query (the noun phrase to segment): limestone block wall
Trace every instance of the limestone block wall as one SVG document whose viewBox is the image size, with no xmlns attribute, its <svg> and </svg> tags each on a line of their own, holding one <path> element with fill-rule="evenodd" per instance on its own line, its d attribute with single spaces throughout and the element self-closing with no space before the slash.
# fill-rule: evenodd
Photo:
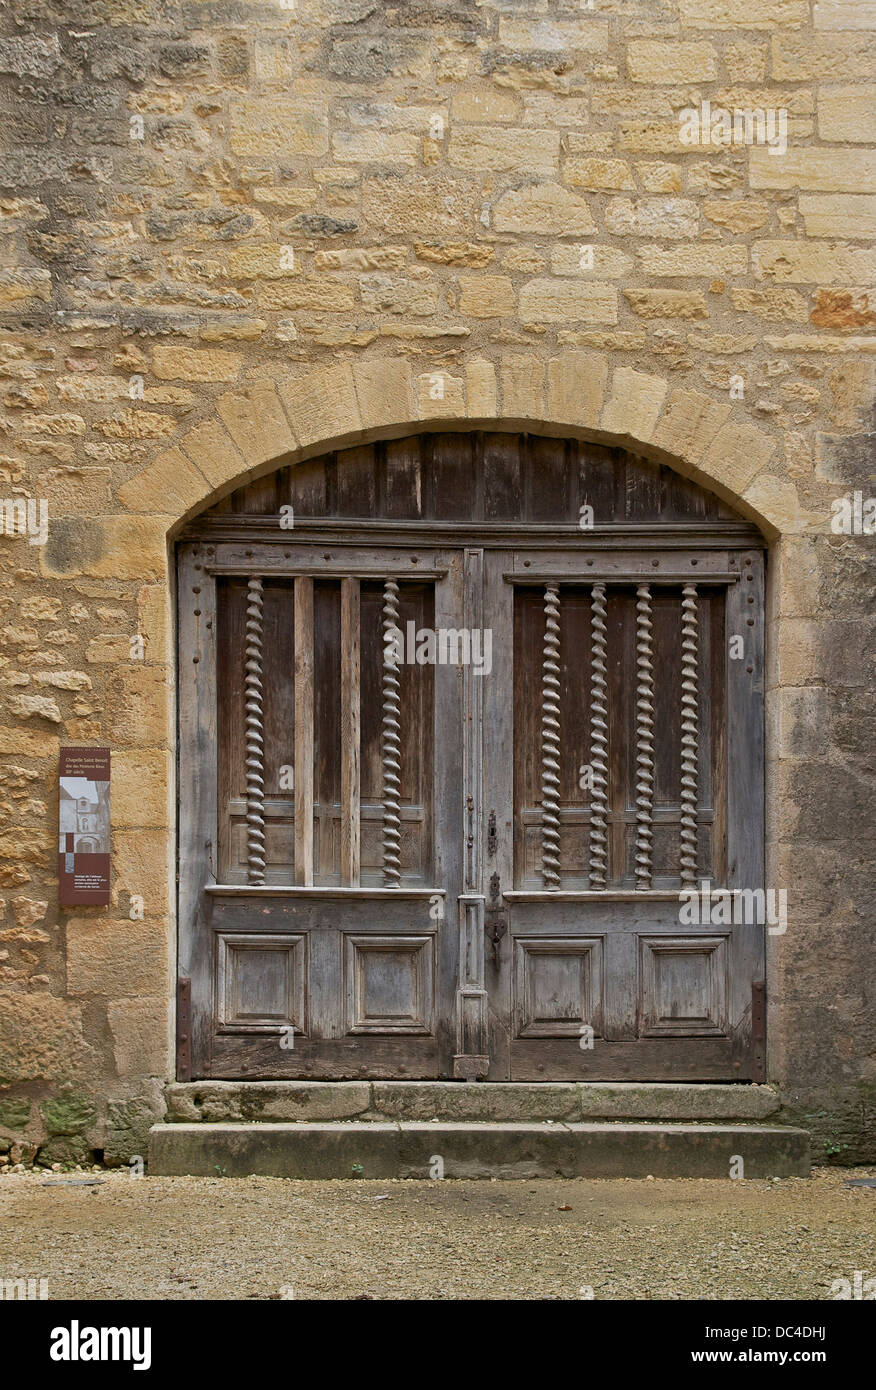
<svg viewBox="0 0 876 1390">
<path fill-rule="evenodd" d="M 769 543 L 768 884 L 789 891 L 787 934 L 769 939 L 770 1071 L 791 1117 L 817 1133 L 816 1155 L 876 1159 L 873 1119 L 874 602 L 876 541 L 860 528 L 832 529 L 832 502 L 876 495 L 868 422 L 873 398 L 874 145 L 876 10 L 872 0 L 465 0 L 12 0 L 0 20 L 0 432 L 0 891 L 0 1158 L 62 1161 L 100 1150 L 115 1163 L 141 1152 L 173 1068 L 174 898 L 174 763 L 171 541 L 181 521 L 255 473 L 348 442 L 408 432 L 420 422 L 490 422 L 623 442 L 709 486 L 760 524 Z M 55 868 L 58 748 L 74 742 L 112 746 L 112 908 L 60 911 Z M 13 532 L 14 499 L 49 504 L 46 541 Z M 749 112 L 728 144 L 688 138 L 714 111 Z"/>
</svg>

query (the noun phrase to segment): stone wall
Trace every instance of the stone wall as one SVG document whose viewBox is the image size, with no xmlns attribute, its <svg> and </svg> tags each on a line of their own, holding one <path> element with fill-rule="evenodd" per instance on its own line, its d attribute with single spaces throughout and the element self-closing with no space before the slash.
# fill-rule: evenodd
<svg viewBox="0 0 876 1390">
<path fill-rule="evenodd" d="M 178 523 L 252 474 L 340 443 L 407 431 L 422 421 L 493 421 L 626 443 L 706 484 L 759 523 L 771 544 L 768 718 L 769 884 L 790 890 L 788 934 L 770 939 L 770 1078 L 780 1085 L 789 1116 L 814 1128 L 817 1154 L 876 1159 L 873 1110 L 874 611 L 876 541 L 831 530 L 831 500 L 876 492 L 865 421 L 873 396 L 874 141 L 876 10 L 873 0 L 299 0 L 168 3 L 151 0 L 15 0 L 4 8 L 0 54 L 4 154 L 0 168 L 0 494 L 49 502 L 48 543 L 0 534 L 0 889 L 0 1154 L 60 1162 L 101 1150 L 115 1163 L 141 1152 L 172 1067 L 173 897 L 173 673 L 169 542 Z M 58 746 L 76 742 L 112 745 L 113 907 L 60 912 L 55 867 Z M 682 143 L 685 108 L 786 111 L 786 147 Z"/>
</svg>

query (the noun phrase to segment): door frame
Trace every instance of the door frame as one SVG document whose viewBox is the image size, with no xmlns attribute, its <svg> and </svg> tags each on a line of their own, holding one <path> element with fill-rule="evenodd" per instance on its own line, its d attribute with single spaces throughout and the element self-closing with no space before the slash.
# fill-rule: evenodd
<svg viewBox="0 0 876 1390">
<path fill-rule="evenodd" d="M 458 551 L 464 556 L 463 627 L 481 628 L 496 570 L 483 557 L 494 550 L 518 550 L 529 583 L 550 571 L 556 545 L 573 556 L 572 564 L 585 584 L 599 574 L 616 582 L 639 564 L 654 568 L 681 554 L 698 565 L 698 577 L 726 574 L 742 550 L 758 554 L 757 602 L 751 610 L 738 584 L 734 622 L 759 628 L 755 662 L 727 663 L 737 693 L 759 687 L 762 709 L 765 544 L 756 527 L 741 521 L 607 525 L 585 533 L 570 525 L 487 523 L 306 521 L 295 526 L 295 541 L 279 535 L 272 517 L 226 515 L 194 520 L 179 539 L 204 545 L 200 559 L 193 551 L 178 554 L 178 867 L 178 969 L 185 1003 L 185 981 L 203 970 L 211 932 L 202 906 L 211 896 L 218 806 L 214 779 L 196 774 L 215 749 L 216 721 L 197 719 L 198 702 L 215 709 L 216 661 L 215 573 L 329 573 L 324 561 L 314 564 L 312 547 L 330 540 L 339 572 L 370 578 L 386 575 L 386 558 L 374 559 L 373 544 L 398 547 L 398 563 L 422 579 L 430 569 L 406 567 L 430 548 Z M 448 895 L 444 937 L 448 942 L 453 929 L 456 1008 L 440 1051 L 453 1062 L 449 1074 L 459 1079 L 507 1078 L 508 1027 L 491 1006 L 489 972 L 495 937 L 507 929 L 505 894 L 490 892 L 490 880 L 498 868 L 500 884 L 511 882 L 512 865 L 503 862 L 488 821 L 491 802 L 482 769 L 499 766 L 511 755 L 505 737 L 485 730 L 481 717 L 464 720 L 462 781 L 457 806 L 464 828 L 455 923 Z M 747 828 L 728 849 L 728 887 L 763 883 L 763 721 L 761 716 L 748 759 L 728 767 L 728 799 L 755 807 Z M 206 1056 L 203 1017 L 182 1007 L 179 1014 L 177 1072 L 182 1081 L 192 1075 L 187 1049 Z M 750 1041 L 762 1069 L 765 1052 L 764 1012 L 749 1003 Z M 482 708 L 483 689 L 470 667 L 465 667 L 461 683 L 470 709 Z M 494 643 L 494 668 L 513 651 L 513 641 Z M 763 943 L 748 947 L 755 971 L 762 975 Z M 197 757 L 179 757 L 184 743 Z"/>
</svg>

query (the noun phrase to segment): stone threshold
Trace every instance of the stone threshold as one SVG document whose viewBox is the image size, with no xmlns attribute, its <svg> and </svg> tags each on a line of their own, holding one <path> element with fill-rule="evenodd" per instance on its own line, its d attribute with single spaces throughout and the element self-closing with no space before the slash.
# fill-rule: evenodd
<svg viewBox="0 0 876 1390">
<path fill-rule="evenodd" d="M 149 1173 L 161 1176 L 243 1177 L 253 1175 L 303 1179 L 421 1179 L 641 1178 L 645 1177 L 739 1179 L 810 1176 L 809 1137 L 805 1131 L 788 1127 L 758 1125 L 586 1123 L 307 1122 L 290 1123 L 168 1124 L 152 1126 L 149 1143 Z"/>
<path fill-rule="evenodd" d="M 167 1124 L 232 1124 L 344 1121 L 411 1123 L 441 1121 L 508 1123 L 614 1121 L 635 1120 L 644 1121 L 757 1122 L 772 1116 L 780 1123 L 781 1099 L 774 1086 L 753 1084 L 598 1082 L 482 1082 L 471 1084 L 449 1081 L 203 1081 L 169 1083 L 166 1088 Z"/>
</svg>

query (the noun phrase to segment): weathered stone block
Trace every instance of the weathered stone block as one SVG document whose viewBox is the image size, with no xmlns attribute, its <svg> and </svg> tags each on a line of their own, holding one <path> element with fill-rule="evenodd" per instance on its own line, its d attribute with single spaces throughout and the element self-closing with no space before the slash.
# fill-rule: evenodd
<svg viewBox="0 0 876 1390">
<path fill-rule="evenodd" d="M 709 318 L 709 314 L 703 291 L 672 290 L 662 289 L 651 290 L 625 289 L 623 293 L 634 313 L 645 319 L 664 318 L 699 319 Z"/>
<path fill-rule="evenodd" d="M 113 1049 L 116 1071 L 119 1077 L 165 1076 L 171 1063 L 171 1054 L 167 996 L 152 998 L 123 999 L 110 1003 L 107 1010 L 108 1021 L 113 1040 Z"/>
<path fill-rule="evenodd" d="M 559 164 L 560 138 L 557 131 L 499 127 L 471 127 L 451 129 L 447 158 L 450 164 L 464 170 L 515 172 L 523 168 L 528 173 L 549 176 L 557 172 Z"/>
<path fill-rule="evenodd" d="M 757 279 L 771 279 L 781 283 L 840 283 L 848 285 L 870 284 L 876 275 L 876 252 L 868 249 L 810 240 L 790 241 L 757 241 L 752 248 L 752 263 Z"/>
<path fill-rule="evenodd" d="M 67 925 L 67 989 L 70 996 L 97 995 L 123 1000 L 134 994 L 166 998 L 169 980 L 168 949 L 168 929 L 166 921 L 142 921 L 71 918 Z"/>
<path fill-rule="evenodd" d="M 593 191 L 634 189 L 634 184 L 629 165 L 626 161 L 618 159 L 590 157 L 592 158 L 570 158 L 565 161 L 563 168 L 563 181 L 566 185 L 583 188 Z"/>
<path fill-rule="evenodd" d="M 547 375 L 547 419 L 552 423 L 594 428 L 598 426 L 607 381 L 608 363 L 604 355 L 590 352 L 570 351 L 549 360 Z"/>
<path fill-rule="evenodd" d="M 78 518 L 50 520 L 48 544 L 40 550 L 40 572 L 47 577 L 89 576 L 93 578 L 146 580 L 165 578 L 167 566 L 167 532 L 176 520 L 175 516 L 119 516 L 97 516 L 89 520 Z"/>
<path fill-rule="evenodd" d="M 610 394 L 605 404 L 600 424 L 603 430 L 645 442 L 650 441 L 667 389 L 667 383 L 664 378 L 639 372 L 627 367 L 617 367 L 613 374 Z"/>
<path fill-rule="evenodd" d="M 509 354 L 503 357 L 501 366 L 502 399 L 503 415 L 509 419 L 538 419 L 542 418 L 545 369 L 543 362 L 534 355 Z"/>
<path fill-rule="evenodd" d="M 56 1081 L 80 1075 L 88 1057 L 83 1037 L 80 1007 L 67 999 L 61 999 L 47 993 L 29 994 L 22 992 L 0 993 L 0 1074 L 6 1081 Z"/>
<path fill-rule="evenodd" d="M 528 186 L 516 191 L 509 191 L 500 198 L 493 211 L 493 225 L 497 231 L 530 234 L 553 233 L 558 226 L 562 227 L 565 235 L 588 235 L 597 231 L 586 200 L 556 183 L 543 183 Z"/>
<path fill-rule="evenodd" d="M 575 322 L 615 324 L 617 320 L 617 289 L 613 286 L 598 283 L 543 279 L 536 279 L 525 284 L 520 291 L 519 302 L 520 318 L 525 322 L 549 322 L 562 323 Z"/>
<path fill-rule="evenodd" d="M 692 463 L 698 463 L 717 432 L 727 420 L 732 408 L 729 403 L 717 402 L 700 393 L 686 390 L 676 390 L 671 392 L 653 433 L 653 443 L 669 453 Z"/>
<path fill-rule="evenodd" d="M 126 745 L 153 745 L 167 736 L 171 721 L 171 688 L 168 668 L 135 663 L 127 667 L 118 667 L 106 681 L 105 705 L 107 734 L 111 742 Z"/>
<path fill-rule="evenodd" d="M 297 443 L 273 383 L 262 382 L 237 393 L 227 393 L 217 399 L 216 408 L 232 439 L 250 467 L 273 458 L 279 459 L 297 448 Z"/>
<path fill-rule="evenodd" d="M 464 315 L 476 318 L 485 318 L 509 316 L 514 314 L 516 307 L 516 297 L 512 280 L 504 276 L 482 276 L 460 276 L 460 291 L 459 312 Z"/>
<path fill-rule="evenodd" d="M 357 362 L 354 367 L 354 379 L 362 424 L 365 429 L 412 421 L 416 418 L 410 366 L 404 358 L 394 358 Z"/>
<path fill-rule="evenodd" d="M 684 25 L 693 28 L 721 30 L 748 30 L 753 29 L 774 30 L 782 27 L 799 28 L 808 24 L 809 14 L 807 0 L 679 0 L 680 17 Z"/>
<path fill-rule="evenodd" d="M 155 512 L 165 515 L 169 512 L 181 515 L 202 500 L 208 491 L 208 485 L 200 473 L 180 450 L 174 448 L 163 451 L 150 466 L 119 489 L 119 499 L 124 506 L 135 512 Z"/>
<path fill-rule="evenodd" d="M 468 362 L 466 368 L 466 395 L 468 416 L 473 419 L 492 419 L 498 415 L 498 394 L 496 372 L 494 364 L 484 359 L 475 359 Z"/>
<path fill-rule="evenodd" d="M 111 766 L 111 786 L 113 825 L 120 827 L 168 827 L 172 822 L 170 800 L 171 780 L 171 753 L 161 748 L 144 748 L 135 750 L 122 749 L 114 750 Z"/>
<path fill-rule="evenodd" d="M 329 440 L 359 433 L 362 428 L 351 364 L 340 362 L 337 366 L 320 368 L 299 380 L 291 382 L 280 388 L 280 395 L 301 447 L 305 447 L 321 440 Z"/>
<path fill-rule="evenodd" d="M 744 421 L 728 421 L 720 429 L 704 455 L 702 467 L 708 475 L 726 486 L 730 491 L 739 495 L 768 462 L 775 450 L 775 441 L 753 425 Z"/>
<path fill-rule="evenodd" d="M 325 107 L 309 101 L 299 101 L 283 95 L 283 99 L 246 97 L 232 101 L 229 142 L 232 153 L 241 156 L 270 157 L 282 159 L 305 156 L 319 156 L 328 153 L 328 115 Z"/>
<path fill-rule="evenodd" d="M 418 411 L 420 419 L 441 418 L 462 419 L 466 413 L 464 382 L 461 377 L 455 377 L 441 371 L 420 374 L 417 379 L 417 387 Z"/>
<path fill-rule="evenodd" d="M 764 146 L 752 146 L 748 153 L 750 187 L 755 189 L 791 190 L 796 188 L 814 191 L 860 193 L 876 191 L 876 152 L 869 150 L 853 150 L 830 148 L 789 148 L 782 158 L 773 157 Z"/>
<path fill-rule="evenodd" d="M 711 43 L 703 41 L 673 42 L 643 39 L 630 41 L 627 46 L 627 68 L 630 79 L 635 82 L 655 84 L 714 81 L 717 76 L 717 52 Z"/>
</svg>

